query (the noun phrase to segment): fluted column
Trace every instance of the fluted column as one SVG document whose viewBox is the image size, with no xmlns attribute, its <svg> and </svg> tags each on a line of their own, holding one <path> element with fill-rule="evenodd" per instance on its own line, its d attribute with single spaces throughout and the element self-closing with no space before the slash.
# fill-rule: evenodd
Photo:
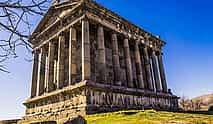
<svg viewBox="0 0 213 124">
<path fill-rule="evenodd" d="M 34 50 L 34 54 L 33 67 L 32 77 L 31 90 L 31 98 L 35 97 L 37 94 L 37 88 L 38 74 L 38 69 L 39 55 L 38 50 Z"/>
<path fill-rule="evenodd" d="M 61 34 L 60 32 L 58 43 L 58 61 L 57 65 L 58 63 L 57 68 L 58 68 L 57 71 L 58 71 L 57 76 L 57 88 L 59 89 L 63 88 L 64 84 L 64 74 L 65 76 L 64 71 L 65 55 L 65 39 L 64 32 L 62 32 Z"/>
<path fill-rule="evenodd" d="M 76 55 L 76 44 L 77 40 L 76 29 L 72 27 L 70 29 L 70 34 L 69 49 L 69 85 L 76 83 L 76 79 L 75 79 L 77 74 L 77 70 Z"/>
<path fill-rule="evenodd" d="M 46 62 L 46 51 L 44 47 L 41 47 L 41 55 L 40 66 L 39 81 L 39 95 L 42 95 L 45 91 L 45 76 Z"/>
<path fill-rule="evenodd" d="M 55 49 L 53 41 L 51 41 L 49 42 L 48 57 L 48 71 L 47 86 L 47 92 L 49 92 L 53 91 L 54 87 L 54 53 Z"/>
<path fill-rule="evenodd" d="M 118 51 L 118 45 L 117 34 L 114 32 L 113 31 L 112 38 L 112 52 L 113 56 L 112 54 L 113 58 L 112 57 L 113 61 L 113 67 L 114 77 L 114 81 L 115 85 L 121 85 L 121 79 L 120 75 L 121 77 L 120 72 L 120 65 Z"/>
<path fill-rule="evenodd" d="M 139 46 L 139 41 L 136 41 L 135 44 L 135 57 L 136 67 L 136 71 L 138 83 L 138 85 L 140 89 L 144 89 L 144 82 L 142 68 L 141 62 L 141 58 L 139 48 L 138 44 Z"/>
<path fill-rule="evenodd" d="M 98 71 L 99 75 L 98 80 L 102 82 L 105 82 L 106 84 L 106 56 L 105 51 L 104 36 L 104 30 L 102 26 L 99 26 L 98 29 L 97 36 L 98 52 Z"/>
<path fill-rule="evenodd" d="M 150 59 L 147 48 L 146 46 L 143 50 L 144 50 L 145 60 L 145 65 L 147 77 L 148 87 L 150 90 L 154 90 L 153 84 L 152 83 L 152 79 L 150 67 Z"/>
<path fill-rule="evenodd" d="M 158 71 L 156 59 L 155 51 L 152 51 L 152 65 L 154 74 L 155 86 L 157 92 L 160 92 L 161 91 L 160 84 L 159 76 Z"/>
<path fill-rule="evenodd" d="M 124 41 L 124 48 L 125 60 L 126 66 L 127 80 L 127 86 L 131 88 L 134 87 L 133 80 L 132 66 L 131 59 L 130 55 L 129 42 L 127 38 L 125 38 Z"/>
<path fill-rule="evenodd" d="M 83 19 L 82 22 L 82 80 L 90 80 L 91 78 L 91 69 L 90 54 L 90 44 L 89 29 L 89 23 L 87 19 Z"/>
<path fill-rule="evenodd" d="M 161 81 L 163 92 L 168 92 L 166 79 L 165 74 L 163 63 L 162 57 L 162 53 L 161 53 L 157 56 L 158 60 L 159 69 L 160 73 Z"/>
</svg>

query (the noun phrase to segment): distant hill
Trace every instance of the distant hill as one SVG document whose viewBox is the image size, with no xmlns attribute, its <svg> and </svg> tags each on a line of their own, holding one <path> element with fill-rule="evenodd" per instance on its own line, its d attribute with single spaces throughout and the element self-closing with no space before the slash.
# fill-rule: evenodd
<svg viewBox="0 0 213 124">
<path fill-rule="evenodd" d="M 212 106 L 213 104 L 213 94 L 207 94 L 209 95 L 204 95 L 197 97 L 196 97 L 190 100 L 194 101 L 192 102 L 197 102 L 201 104 L 201 110 L 208 110 L 209 106 Z"/>
</svg>

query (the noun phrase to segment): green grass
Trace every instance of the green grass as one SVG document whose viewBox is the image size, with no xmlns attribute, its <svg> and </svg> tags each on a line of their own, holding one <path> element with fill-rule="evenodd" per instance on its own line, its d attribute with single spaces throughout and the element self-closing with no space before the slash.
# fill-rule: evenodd
<svg viewBox="0 0 213 124">
<path fill-rule="evenodd" d="M 86 119 L 88 124 L 177 124 L 175 123 L 182 124 L 213 124 L 213 115 L 209 115 L 193 114 L 178 113 L 168 112 L 163 112 L 165 111 L 158 112 L 154 110 L 144 110 L 146 111 L 138 110 L 131 110 L 127 111 L 122 111 L 109 113 L 97 114 L 93 115 L 89 115 L 85 116 L 85 120 Z"/>
</svg>

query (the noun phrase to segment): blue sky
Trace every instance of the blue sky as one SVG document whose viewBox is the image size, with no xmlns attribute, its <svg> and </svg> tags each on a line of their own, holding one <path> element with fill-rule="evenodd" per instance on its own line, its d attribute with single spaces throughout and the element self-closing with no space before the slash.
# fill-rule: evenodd
<svg viewBox="0 0 213 124">
<path fill-rule="evenodd" d="M 160 35 L 163 40 L 167 42 L 166 46 L 164 48 L 164 62 L 167 78 L 168 85 L 174 93 L 180 96 L 184 95 L 190 97 L 190 98 L 204 94 L 213 93 L 213 41 L 213 7 L 212 9 L 213 1 L 211 0 L 203 0 L 201 1 L 195 0 L 136 0 L 132 1 L 128 0 L 96 0 L 97 2 L 114 11 L 120 15 L 126 18 L 133 23 L 156 35 Z M 0 72 L 0 97 L 1 101 L 0 108 L 0 119 L 15 118 L 24 115 L 25 107 L 21 104 L 28 98 L 30 91 L 30 86 L 32 66 L 30 62 L 25 61 L 25 58 L 30 58 L 30 54 L 22 48 L 18 48 L 17 52 L 19 56 L 17 59 L 9 60 L 6 64 L 11 73 L 8 74 Z M 40 18 L 35 18 L 32 22 L 35 26 L 38 22 Z"/>
</svg>

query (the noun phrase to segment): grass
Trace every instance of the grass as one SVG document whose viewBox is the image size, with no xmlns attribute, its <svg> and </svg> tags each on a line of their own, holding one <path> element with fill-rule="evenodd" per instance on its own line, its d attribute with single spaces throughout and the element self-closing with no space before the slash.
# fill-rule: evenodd
<svg viewBox="0 0 213 124">
<path fill-rule="evenodd" d="M 146 111 L 140 110 L 130 110 L 128 111 L 122 111 L 109 113 L 97 114 L 93 115 L 89 115 L 85 116 L 85 120 L 86 119 L 88 124 L 213 124 L 213 115 L 194 114 L 180 113 L 168 112 L 162 111 L 158 112 L 154 110 L 144 110 Z"/>
</svg>

